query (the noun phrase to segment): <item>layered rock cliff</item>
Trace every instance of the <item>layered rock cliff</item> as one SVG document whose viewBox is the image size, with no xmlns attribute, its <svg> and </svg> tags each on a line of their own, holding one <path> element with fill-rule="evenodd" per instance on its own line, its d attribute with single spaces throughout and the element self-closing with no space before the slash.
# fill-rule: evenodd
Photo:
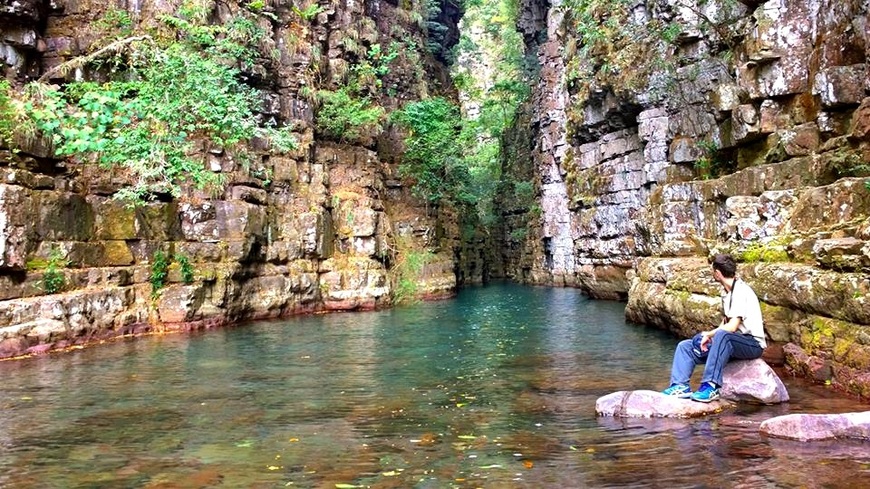
<svg viewBox="0 0 870 489">
<path fill-rule="evenodd" d="M 552 2 L 530 0 L 522 3 L 527 46 L 537 61 L 541 74 L 530 109 L 531 164 L 537 177 L 541 210 L 506 214 L 503 236 L 506 274 L 528 282 L 579 286 L 595 297 L 627 299 L 626 317 L 637 322 L 662 326 L 685 336 L 716 324 L 719 290 L 710 277 L 706 257 L 717 251 L 731 252 L 742 262 L 738 273 L 756 290 L 763 303 L 768 334 L 784 350 L 788 364 L 796 370 L 867 397 L 870 393 L 870 190 L 866 178 L 870 156 L 870 88 L 868 10 L 867 2 L 806 0 L 720 1 L 669 0 L 662 2 Z M 516 240 L 518 226 L 530 226 L 524 239 Z"/>
<path fill-rule="evenodd" d="M 761 296 L 773 354 L 801 373 L 870 396 L 870 243 L 870 194 L 866 181 L 870 156 L 870 73 L 867 2 L 810 0 L 685 0 L 598 2 L 523 0 L 518 25 L 536 82 L 532 97 L 503 138 L 504 173 L 516 182 L 535 182 L 530 193 L 511 187 L 496 203 L 502 214 L 492 235 L 461 227 L 456 209 L 430 206 L 412 195 L 398 170 L 403 136 L 392 125 L 374 125 L 351 135 L 335 135 L 318 125 L 318 90 L 339 91 L 355 76 L 355 90 L 388 111 L 431 95 L 455 96 L 445 64 L 458 37 L 459 7 L 450 2 L 291 2 L 135 1 L 108 6 L 88 1 L 0 1 L 0 67 L 14 90 L 41 76 L 58 85 L 74 80 L 102 80 L 106 72 L 69 62 L 97 50 L 109 21 L 145 35 L 160 33 L 161 17 L 194 3 L 214 26 L 244 18 L 256 32 L 256 59 L 240 67 L 246 83 L 259 91 L 262 101 L 258 120 L 289 128 L 298 144 L 294 151 L 278 151 L 266 140 L 251 141 L 252 161 L 240 162 L 222 148 L 203 144 L 196 153 L 228 185 L 217 195 L 191 190 L 178 199 L 167 195 L 133 209 L 111 197 L 132 180 L 129 174 L 55 156 L 50 140 L 19 135 L 0 155 L 0 358 L 130 333 L 188 328 L 309 311 L 359 309 L 386 306 L 406 296 L 441 296 L 489 276 L 507 276 L 523 282 L 580 287 L 594 297 L 627 300 L 626 315 L 633 321 L 662 326 L 684 336 L 715 323 L 719 291 L 708 275 L 706 257 L 717 250 L 731 252 L 741 260 L 740 274 Z M 166 259 L 167 286 L 155 290 L 156 265 Z"/>
<path fill-rule="evenodd" d="M 452 94 L 443 56 L 455 42 L 459 10 L 447 1 L 428 10 L 417 2 L 233 2 L 135 1 L 107 5 L 101 2 L 31 0 L 0 3 L 0 71 L 15 89 L 47 73 L 56 85 L 72 80 L 101 79 L 100 70 L 86 65 L 67 70 L 53 69 L 95 50 L 102 29 L 113 20 L 125 29 L 157 36 L 162 15 L 174 14 L 181 8 L 200 7 L 212 24 L 224 26 L 235 19 L 247 19 L 258 34 L 255 61 L 242 67 L 243 76 L 263 98 L 258 118 L 291 128 L 298 148 L 279 154 L 262 141 L 253 141 L 253 160 L 244 165 L 218 147 L 202 147 L 200 157 L 212 172 L 223 175 L 228 184 L 218 196 L 189 189 L 179 199 L 163 196 L 132 209 L 111 196 L 129 182 L 129 174 L 54 156 L 48 141 L 20 137 L 0 153 L 0 358 L 83 343 L 89 340 L 141 332 L 202 327 L 245 319 L 275 317 L 298 312 L 367 309 L 391 304 L 399 298 L 452 295 L 458 275 L 469 281 L 480 280 L 480 271 L 458 274 L 453 265 L 460 250 L 456 220 L 409 194 L 407 182 L 397 175 L 397 154 L 401 153 L 401 136 L 393 129 L 376 128 L 352 139 L 329 137 L 316 130 L 316 90 L 341 88 L 360 60 L 390 49 L 390 63 L 359 89 L 387 110 L 431 94 Z M 165 271 L 167 285 L 157 291 L 152 285 Z M 165 258 L 164 271 L 154 268 Z M 46 287 L 51 279 L 63 286 Z"/>
</svg>

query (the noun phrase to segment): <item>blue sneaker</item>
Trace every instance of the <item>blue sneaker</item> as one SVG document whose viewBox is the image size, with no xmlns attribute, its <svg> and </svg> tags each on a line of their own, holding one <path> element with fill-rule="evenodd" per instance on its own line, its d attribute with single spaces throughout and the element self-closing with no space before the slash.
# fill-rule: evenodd
<svg viewBox="0 0 870 489">
<path fill-rule="evenodd" d="M 719 399 L 720 395 L 719 388 L 716 387 L 715 384 L 705 382 L 701 384 L 701 385 L 698 391 L 692 394 L 691 394 L 690 398 L 694 401 L 705 402 L 710 402 Z"/>
<path fill-rule="evenodd" d="M 686 384 L 673 384 L 668 388 L 661 393 L 670 396 L 674 396 L 683 399 L 688 398 L 692 396 L 692 392 L 690 386 Z"/>
</svg>

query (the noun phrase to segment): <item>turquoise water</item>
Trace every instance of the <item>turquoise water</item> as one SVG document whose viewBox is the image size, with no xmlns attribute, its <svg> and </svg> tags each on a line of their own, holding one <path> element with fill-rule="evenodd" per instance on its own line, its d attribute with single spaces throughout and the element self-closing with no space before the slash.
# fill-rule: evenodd
<svg viewBox="0 0 870 489">
<path fill-rule="evenodd" d="M 0 488 L 171 488 L 242 487 L 371 488 L 706 487 L 856 487 L 870 479 L 870 443 L 848 442 L 809 444 L 764 438 L 757 433 L 758 424 L 769 417 L 794 412 L 840 412 L 866 410 L 867 405 L 785 377 L 794 402 L 783 406 L 746 406 L 708 418 L 693 420 L 630 420 L 595 417 L 595 399 L 616 390 L 666 387 L 675 338 L 661 331 L 625 323 L 622 303 L 588 300 L 573 289 L 534 288 L 500 284 L 463 290 L 456 299 L 375 312 L 321 315 L 250 324 L 190 336 L 178 335 L 121 340 L 77 351 L 0 364 Z"/>
</svg>

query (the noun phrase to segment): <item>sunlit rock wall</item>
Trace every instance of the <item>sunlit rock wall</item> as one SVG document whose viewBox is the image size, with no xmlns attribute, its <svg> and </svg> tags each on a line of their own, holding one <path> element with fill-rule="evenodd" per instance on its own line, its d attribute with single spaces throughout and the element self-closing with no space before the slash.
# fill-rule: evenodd
<svg viewBox="0 0 870 489">
<path fill-rule="evenodd" d="M 396 174 L 402 139 L 391 130 L 364 135 L 352 145 L 321 140 L 314 132 L 313 91 L 338 88 L 359 52 L 376 43 L 415 42 L 420 51 L 403 50 L 383 78 L 383 91 L 372 96 L 388 110 L 428 94 L 451 93 L 445 65 L 425 48 L 428 42 L 446 52 L 456 40 L 455 25 L 460 14 L 455 8 L 444 8 L 438 22 L 454 28 L 437 40 L 427 39 L 418 4 L 374 1 L 320 3 L 321 12 L 309 20 L 301 17 L 290 2 L 266 1 L 257 22 L 266 34 L 259 48 L 260 56 L 244 74 L 263 95 L 262 117 L 293 126 L 300 148 L 281 156 L 252 144 L 257 157 L 247 169 L 217 148 L 202 148 L 202 158 L 213 172 L 225 174 L 229 183 L 221 196 L 189 191 L 181 199 L 153 202 L 132 210 L 111 196 L 126 183 L 124 174 L 53 158 L 44 141 L 19 141 L 19 154 L 0 147 L 0 358 L 42 351 L 130 333 L 206 327 L 244 319 L 277 317 L 300 312 L 371 309 L 391 304 L 399 278 L 396 269 L 413 252 L 425 257 L 411 293 L 420 297 L 443 297 L 455 292 L 460 233 L 451 216 L 434 211 L 410 195 L 407 183 Z M 95 39 L 93 26 L 110 8 L 104 1 L 0 1 L 0 71 L 18 87 L 65 61 L 88 52 Z M 169 285 L 153 295 L 150 280 L 154 251 L 188 256 L 196 272 L 192 283 L 184 284 L 178 262 L 169 267 Z M 175 12 L 182 1 L 114 2 L 141 25 L 155 25 L 160 14 Z M 42 281 L 46 263 L 53 249 L 59 250 L 67 265 L 60 268 L 66 283 L 61 293 L 46 294 Z M 214 22 L 224 23 L 248 6 L 249 2 L 201 2 L 210 8 Z M 473 269 L 462 276 L 479 281 L 482 271 Z M 67 76 L 87 78 L 93 74 L 81 69 Z"/>
<path fill-rule="evenodd" d="M 663 15 L 681 25 L 672 49 L 673 80 L 661 94 L 602 84 L 583 94 L 565 86 L 565 68 L 579 52 L 580 38 L 563 19 L 563 7 L 530 0 L 522 2 L 527 45 L 542 74 L 531 108 L 532 164 L 537 170 L 541 217 L 506 215 L 504 221 L 505 274 L 527 282 L 577 285 L 595 297 L 627 298 L 627 317 L 633 321 L 665 327 L 684 337 L 716 324 L 719 289 L 709 276 L 708 255 L 718 251 L 732 252 L 741 262 L 740 274 L 761 296 L 772 345 L 767 354 L 771 360 L 786 360 L 797 372 L 870 397 L 870 322 L 865 314 L 870 308 L 870 191 L 866 186 L 870 149 L 868 126 L 870 99 L 868 4 L 860 1 L 774 0 L 766 2 L 697 2 L 682 0 L 634 5 L 635 22 Z M 733 46 L 709 41 L 713 29 L 735 29 Z M 566 199 L 554 199 L 553 182 L 565 189 Z"/>
</svg>

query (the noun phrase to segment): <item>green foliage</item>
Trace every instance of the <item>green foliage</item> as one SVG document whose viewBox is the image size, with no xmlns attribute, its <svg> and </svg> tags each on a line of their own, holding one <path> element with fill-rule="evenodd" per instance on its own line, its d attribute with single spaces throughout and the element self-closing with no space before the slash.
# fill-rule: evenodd
<svg viewBox="0 0 870 489">
<path fill-rule="evenodd" d="M 384 115 L 384 110 L 370 101 L 367 97 L 358 97 L 353 95 L 351 89 L 346 86 L 335 91 L 320 90 L 318 95 L 322 105 L 317 113 L 316 126 L 319 132 L 326 137 L 339 141 L 346 142 L 356 141 L 365 133 L 379 129 Z"/>
<path fill-rule="evenodd" d="M 716 157 L 716 153 L 718 150 L 718 146 L 715 142 L 707 140 L 702 140 L 697 142 L 697 146 L 702 150 L 703 154 L 695 161 L 694 166 L 699 173 L 702 179 L 710 179 L 717 175 L 720 171 L 722 165 Z"/>
<path fill-rule="evenodd" d="M 392 290 L 392 294 L 394 303 L 405 303 L 413 301 L 416 297 L 418 293 L 418 284 L 422 278 L 425 265 L 433 261 L 434 255 L 429 251 L 413 249 L 409 245 L 400 243 L 399 260 L 394 270 L 396 279 Z"/>
<path fill-rule="evenodd" d="M 63 253 L 59 248 L 53 247 L 50 252 L 49 257 L 44 269 L 42 277 L 39 283 L 42 289 L 49 294 L 53 294 L 61 291 L 65 285 L 65 275 L 60 269 L 65 268 L 68 264 L 64 257 Z"/>
<path fill-rule="evenodd" d="M 7 80 L 0 80 L 0 145 L 12 145 L 17 124 L 17 117 L 12 98 L 10 85 Z"/>
<path fill-rule="evenodd" d="M 94 21 L 91 25 L 101 36 L 103 42 L 108 39 L 114 39 L 131 35 L 133 30 L 134 25 L 133 20 L 128 11 L 112 7 L 104 13 L 102 17 Z"/>
<path fill-rule="evenodd" d="M 325 10 L 325 7 L 322 6 L 315 3 L 301 9 L 299 7 L 295 6 L 292 7 L 293 12 L 297 14 L 301 19 L 309 22 L 314 19 L 317 15 Z"/>
<path fill-rule="evenodd" d="M 251 10 L 259 12 L 265 8 L 265 1 L 263 0 L 255 0 L 248 2 L 247 7 Z"/>
<path fill-rule="evenodd" d="M 189 284 L 193 282 L 195 273 L 194 269 L 187 256 L 179 253 L 174 256 L 175 261 L 179 266 L 182 279 L 185 284 Z"/>
<path fill-rule="evenodd" d="M 298 147 L 298 142 L 289 127 L 285 127 L 279 128 L 269 128 L 260 131 L 261 134 L 269 138 L 272 146 L 273 152 L 282 153 L 287 153 L 297 149 Z"/>
<path fill-rule="evenodd" d="M 458 139 L 463 165 L 467 170 L 468 181 L 465 185 L 467 200 L 475 204 L 477 221 L 485 226 L 495 223 L 499 215 L 494 202 L 500 186 L 502 165 L 507 156 L 504 152 L 508 147 L 504 136 L 516 122 L 519 107 L 527 100 L 530 93 L 529 74 L 525 68 L 524 45 L 522 37 L 515 28 L 519 9 L 517 0 L 504 0 L 486 1 L 474 0 L 464 2 L 465 11 L 463 22 L 466 27 L 455 48 L 457 61 L 453 68 L 453 78 L 470 112 L 476 115 L 462 120 L 462 132 Z M 479 70 L 480 65 L 491 66 L 486 70 Z"/>
<path fill-rule="evenodd" d="M 866 176 L 870 175 L 870 165 L 864 161 L 858 152 L 846 149 L 841 149 L 833 153 L 831 160 L 832 165 L 840 175 L 859 176 Z M 870 190 L 870 178 L 864 182 L 865 189 Z M 2 100 L 0 100 L 0 113 L 2 113 Z M 2 128 L 0 128 L 0 136 L 2 136 Z"/>
<path fill-rule="evenodd" d="M 166 284 L 170 262 L 169 256 L 163 251 L 158 249 L 154 254 L 152 258 L 151 271 L 149 281 L 152 287 L 152 298 L 156 298 L 160 291 Z"/>
<path fill-rule="evenodd" d="M 201 159 L 193 157 L 197 150 L 194 141 L 207 141 L 210 146 L 222 148 L 245 162 L 248 141 L 256 136 L 269 138 L 278 152 L 295 148 L 295 141 L 286 128 L 259 127 L 256 116 L 261 101 L 255 90 L 241 82 L 241 74 L 227 60 L 249 63 L 257 53 L 252 46 L 262 38 L 263 32 L 251 19 L 240 15 L 227 25 L 203 25 L 201 19 L 205 16 L 202 10 L 187 3 L 176 17 L 166 16 L 163 21 L 175 31 L 175 40 L 158 43 L 146 36 L 132 40 L 112 56 L 123 57 L 124 73 L 105 83 L 73 82 L 60 89 L 35 82 L 27 87 L 25 111 L 37 129 L 52 138 L 58 156 L 71 156 L 109 168 L 122 167 L 134 177 L 135 183 L 119 192 L 118 196 L 137 203 L 161 193 L 179 196 L 183 185 L 191 184 L 199 188 L 218 188 L 222 183 L 222 176 L 207 170 Z M 111 21 L 127 25 L 123 16 Z"/>
<path fill-rule="evenodd" d="M 415 182 L 413 190 L 416 195 L 434 203 L 438 203 L 445 200 L 461 203 L 471 203 L 475 200 L 469 188 L 470 174 L 461 153 L 462 145 L 457 143 L 462 125 L 458 107 L 441 97 L 436 97 L 409 104 L 392 114 L 392 120 L 407 130 L 408 134 L 405 140 L 405 152 L 399 170 L 402 175 L 413 178 Z"/>
<path fill-rule="evenodd" d="M 534 183 L 530 181 L 522 181 L 518 182 L 514 182 L 514 197 L 520 202 L 524 203 L 533 201 L 535 196 L 535 192 Z"/>
<path fill-rule="evenodd" d="M 783 237 L 766 243 L 754 242 L 748 244 L 740 256 L 740 261 L 752 263 L 759 262 L 780 262 L 789 261 L 789 256 L 787 250 L 787 238 Z"/>
<path fill-rule="evenodd" d="M 524 227 L 520 228 L 516 228 L 510 232 L 510 237 L 512 241 L 524 241 L 528 235 L 528 229 Z"/>
<path fill-rule="evenodd" d="M 380 44 L 373 44 L 366 53 L 366 57 L 354 65 L 351 69 L 354 75 L 354 79 L 350 82 L 350 87 L 357 91 L 361 91 L 364 85 L 373 85 L 379 89 L 382 87 L 382 78 L 389 73 L 389 64 L 398 57 L 400 46 L 399 42 L 392 42 L 389 47 L 388 51 L 384 52 Z"/>
</svg>

